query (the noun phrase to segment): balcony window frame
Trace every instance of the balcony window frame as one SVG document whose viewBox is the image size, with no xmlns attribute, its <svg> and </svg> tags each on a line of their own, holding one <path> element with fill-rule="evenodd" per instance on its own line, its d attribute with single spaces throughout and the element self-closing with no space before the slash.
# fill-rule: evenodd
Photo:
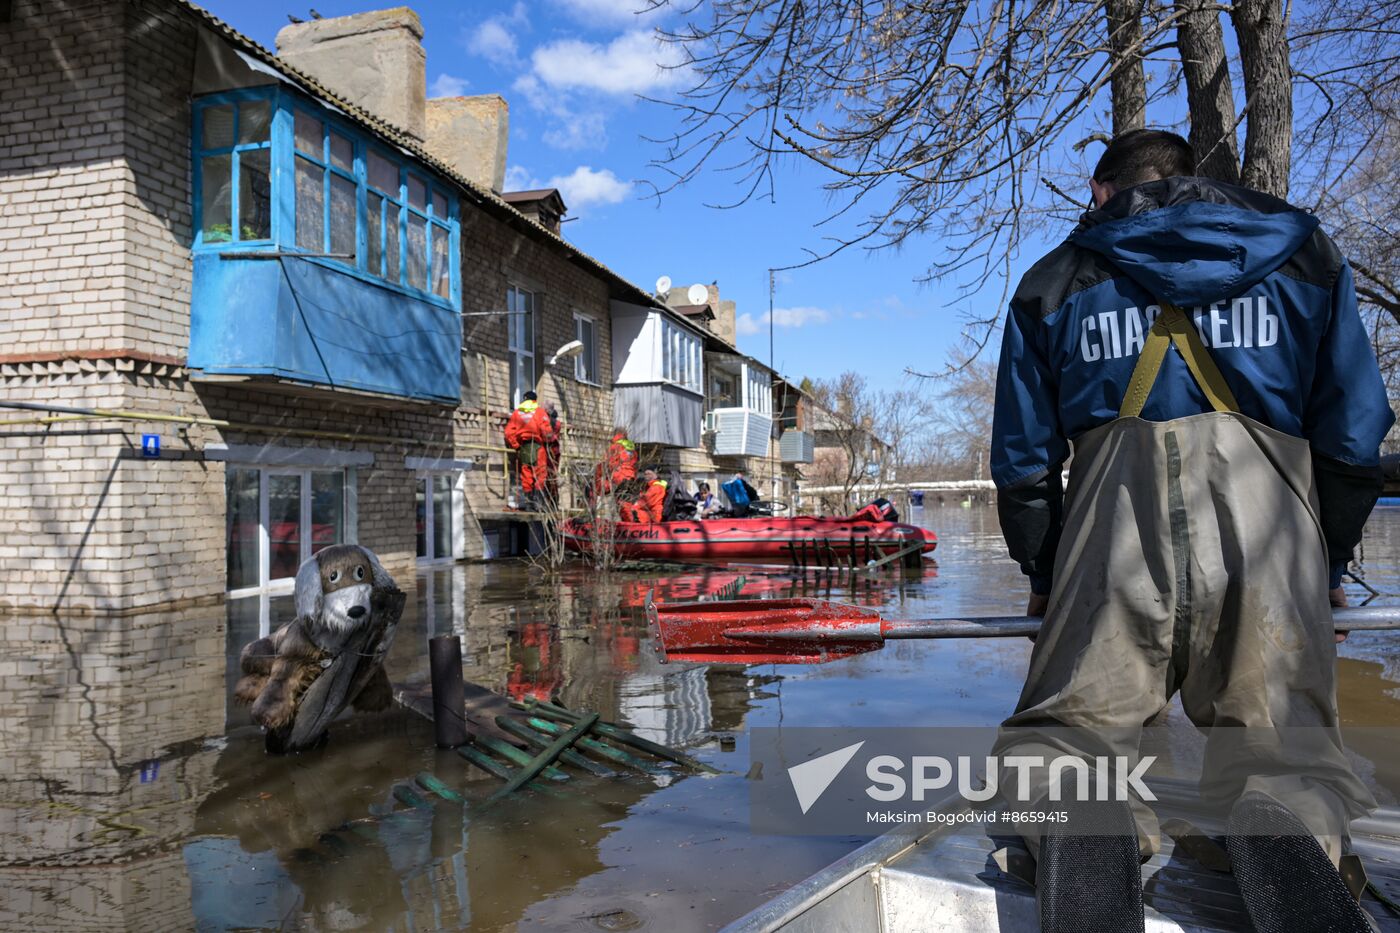
<svg viewBox="0 0 1400 933">
<path fill-rule="evenodd" d="M 665 317 L 661 317 L 658 338 L 658 374 L 661 380 L 699 395 L 704 395 L 703 369 L 702 361 L 703 351 L 701 337 Z"/>
<path fill-rule="evenodd" d="M 277 108 L 275 100 L 255 89 L 245 89 L 201 98 L 203 105 L 195 108 L 191 125 L 191 131 L 195 248 L 227 249 L 231 247 L 270 246 L 278 239 L 278 209 L 276 193 L 276 163 L 274 142 Z M 241 196 L 241 169 L 243 153 L 268 150 L 270 189 L 269 196 L 270 222 L 270 236 L 242 239 L 240 202 Z M 230 232 L 228 240 L 205 240 L 203 217 L 204 159 L 226 155 L 230 158 L 229 204 Z M 242 104 L 269 100 L 269 126 L 267 139 L 251 143 L 239 143 Z M 205 114 L 208 109 L 230 106 L 234 116 L 231 132 L 231 145 L 206 148 L 204 144 Z"/>
<path fill-rule="evenodd" d="M 331 241 L 330 190 L 332 176 L 355 182 L 355 248 L 353 261 L 311 256 L 302 261 L 320 264 L 354 276 L 365 281 L 450 310 L 461 310 L 461 268 L 459 201 L 455 187 L 409 155 L 300 92 L 280 85 L 232 90 L 197 96 L 192 103 L 192 152 L 195 232 L 192 248 L 196 253 L 253 248 L 291 253 L 328 252 Z M 270 149 L 271 211 L 271 237 L 257 240 L 240 240 L 235 229 L 231 240 L 206 241 L 203 229 L 203 157 L 223 154 L 226 149 L 203 149 L 203 123 L 208 108 L 235 104 L 234 146 L 226 151 Z M 393 280 L 368 266 L 369 194 L 391 194 L 368 184 L 367 172 L 369 152 L 389 161 L 397 168 L 398 189 L 381 207 L 385 214 L 398 213 L 399 279 Z M 298 158 L 306 158 L 322 170 L 322 250 L 305 249 L 296 243 L 296 171 Z M 271 110 L 270 132 L 267 142 L 237 145 L 238 102 L 268 100 Z M 405 283 L 408 270 L 409 216 L 425 221 L 423 253 L 425 288 Z M 296 147 L 295 120 L 298 111 L 322 123 L 321 153 L 308 153 Z M 347 170 L 333 164 L 329 147 L 332 132 L 351 141 L 353 169 Z M 439 238 L 446 242 L 447 282 L 445 295 L 436 293 L 437 273 L 434 267 L 434 248 Z M 424 207 L 420 210 L 409 205 L 408 186 L 410 176 L 425 187 Z M 238 228 L 239 158 L 233 158 L 231 214 Z M 381 223 L 381 258 L 390 225 Z"/>
<path fill-rule="evenodd" d="M 742 407 L 757 414 L 772 418 L 772 378 L 764 369 L 745 362 L 743 368 L 741 389 Z"/>
</svg>

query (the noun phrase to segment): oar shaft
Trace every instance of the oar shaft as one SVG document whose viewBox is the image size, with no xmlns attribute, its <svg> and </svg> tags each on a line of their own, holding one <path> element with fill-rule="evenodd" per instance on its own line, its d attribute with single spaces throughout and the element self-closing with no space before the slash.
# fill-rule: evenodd
<svg viewBox="0 0 1400 933">
<path fill-rule="evenodd" d="M 885 639 L 955 638 L 975 637 L 1000 637 L 1023 636 L 1037 633 L 1041 627 L 1042 618 L 1023 616 L 978 617 L 967 619 L 894 620 L 883 622 L 882 633 Z"/>
<path fill-rule="evenodd" d="M 882 632 L 885 639 L 911 639 L 949 637 L 990 637 L 1026 635 L 1038 632 L 1043 619 L 1024 616 L 1004 616 L 967 619 L 893 620 L 883 622 Z M 1400 630 L 1400 606 L 1371 607 L 1340 608 L 1332 610 L 1334 629 L 1339 632 L 1370 630 Z"/>
<path fill-rule="evenodd" d="M 822 622 L 812 624 L 796 623 L 738 626 L 723 632 L 726 638 L 740 641 L 877 643 L 892 639 L 1011 637 L 1037 634 L 1043 619 L 1027 616 L 986 617 L 880 621 L 873 619 L 841 624 Z M 1368 630 L 1400 630 L 1400 606 L 1333 609 L 1334 630 L 1341 632 Z"/>
</svg>

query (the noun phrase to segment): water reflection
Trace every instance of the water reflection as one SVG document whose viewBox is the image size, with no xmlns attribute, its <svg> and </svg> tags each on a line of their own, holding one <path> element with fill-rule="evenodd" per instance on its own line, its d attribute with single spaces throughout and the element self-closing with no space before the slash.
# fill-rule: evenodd
<svg viewBox="0 0 1400 933">
<path fill-rule="evenodd" d="M 194 834 L 196 812 L 215 784 L 213 774 L 223 733 L 224 707 L 218 686 L 223 678 L 224 617 L 222 607 L 140 617 L 9 618 L 0 627 L 0 760 L 6 761 L 0 823 L 0 927 L 37 929 L 154 927 L 189 928 L 196 925 L 180 846 Z"/>
<path fill-rule="evenodd" d="M 460 634 L 468 680 L 512 697 L 551 697 L 631 723 L 648 738 L 685 747 L 726 773 L 664 782 L 637 775 L 603 779 L 577 773 L 552 796 L 527 792 L 485 811 L 479 803 L 499 785 L 450 752 L 433 749 L 430 724 L 403 710 L 339 721 L 326 748 L 290 758 L 268 757 L 246 711 L 231 701 L 240 647 L 289 618 L 290 597 L 240 599 L 215 607 L 132 618 L 6 619 L 0 658 L 0 754 L 10 764 L 0 796 L 0 928 L 598 929 L 634 925 L 666 930 L 713 929 L 858 845 L 858 838 L 756 837 L 748 833 L 747 729 L 752 726 L 992 724 L 1015 703 L 1030 650 L 1025 639 L 901 643 L 827 665 L 735 667 L 658 664 L 638 608 L 651 591 L 660 602 L 697 600 L 745 577 L 745 596 L 825 595 L 876 607 L 895 618 L 1018 611 L 1025 586 L 1004 555 L 993 508 L 930 508 L 924 518 L 941 536 L 937 565 L 922 573 L 800 579 L 781 572 L 720 568 L 673 574 L 616 574 L 606 579 L 574 567 L 555 580 L 526 565 L 453 565 L 400 581 L 411 597 L 387 666 L 394 682 L 409 686 L 426 680 L 425 643 L 433 634 Z M 1400 723 L 1400 671 L 1392 635 L 1362 634 L 1348 640 L 1339 665 L 1343 719 L 1352 726 Z M 1400 510 L 1382 510 L 1371 523 L 1363 550 L 1369 581 L 1388 595 L 1400 591 Z M 417 810 L 394 794 L 423 771 L 466 793 L 467 808 L 445 802 Z M 1400 786 L 1383 754 L 1362 736 L 1355 749 L 1378 786 Z"/>
</svg>

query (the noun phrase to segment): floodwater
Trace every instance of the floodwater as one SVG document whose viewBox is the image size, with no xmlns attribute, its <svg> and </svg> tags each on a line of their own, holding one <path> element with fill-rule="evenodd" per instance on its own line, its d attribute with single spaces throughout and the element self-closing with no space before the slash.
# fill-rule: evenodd
<svg viewBox="0 0 1400 933">
<path fill-rule="evenodd" d="M 699 930 L 721 926 L 863 842 L 862 837 L 766 837 L 748 832 L 746 729 L 754 726 L 987 725 L 1000 721 L 1015 702 L 1031 647 L 1024 639 L 894 643 L 882 650 L 822 665 L 701 666 L 657 664 L 638 607 L 650 587 L 661 601 L 696 598 L 731 583 L 734 571 L 709 570 L 666 576 L 616 574 L 606 581 L 579 567 L 555 581 L 525 564 L 455 565 L 399 581 L 412 595 L 388 665 L 396 683 L 426 679 L 426 639 L 432 634 L 461 634 L 468 680 L 516 698 L 558 695 L 568 707 L 594 709 L 658 741 L 682 747 L 724 772 L 718 776 L 573 776 L 549 794 L 525 791 L 492 808 L 480 806 L 499 783 L 434 745 L 430 723 L 403 709 L 339 722 L 327 747 L 300 756 L 270 757 L 232 695 L 239 647 L 291 611 L 286 597 L 132 618 L 10 618 L 0 628 L 0 756 L 6 763 L 0 799 L 0 929 Z M 1014 613 L 1024 608 L 1024 584 L 1004 553 L 993 508 L 946 505 L 914 515 L 940 534 L 937 564 L 911 576 L 896 570 L 869 584 L 801 586 L 788 576 L 747 573 L 745 595 L 828 595 L 877 607 L 891 617 Z M 1357 634 L 1341 649 L 1340 693 L 1344 722 L 1376 725 L 1400 723 L 1400 635 Z M 1391 602 L 1400 595 L 1400 508 L 1378 508 L 1368 528 L 1361 559 L 1369 583 Z M 464 793 L 469 803 L 414 809 L 395 799 L 393 787 L 424 771 Z M 1354 602 L 1366 592 L 1350 583 Z"/>
</svg>

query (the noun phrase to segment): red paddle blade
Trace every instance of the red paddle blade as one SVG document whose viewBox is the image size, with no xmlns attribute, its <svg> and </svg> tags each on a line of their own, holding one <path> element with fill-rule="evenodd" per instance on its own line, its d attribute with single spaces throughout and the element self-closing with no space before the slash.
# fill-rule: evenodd
<svg viewBox="0 0 1400 933">
<path fill-rule="evenodd" d="M 869 637 L 872 625 L 878 633 L 880 615 L 873 610 L 818 599 L 794 598 L 790 599 L 681 603 L 659 606 L 649 600 L 646 609 L 656 649 L 662 661 L 745 664 L 778 663 L 821 663 L 878 649 L 882 643 L 878 637 Z M 821 629 L 809 638 L 803 635 L 807 626 Z M 766 630 L 775 636 L 770 643 L 763 637 Z M 833 631 L 846 630 L 847 634 L 833 636 Z"/>
</svg>

